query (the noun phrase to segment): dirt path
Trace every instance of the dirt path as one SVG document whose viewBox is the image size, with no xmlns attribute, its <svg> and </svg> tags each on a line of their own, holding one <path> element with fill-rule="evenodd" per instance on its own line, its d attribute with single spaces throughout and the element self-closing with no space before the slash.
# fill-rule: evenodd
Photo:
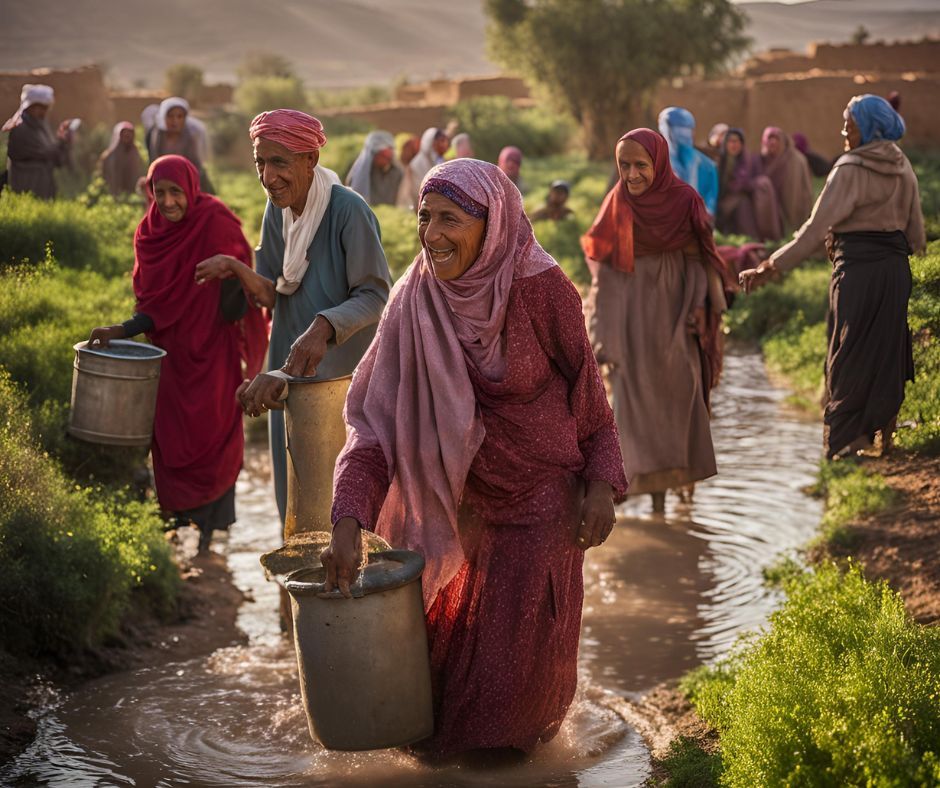
<svg viewBox="0 0 940 788">
<path fill-rule="evenodd" d="M 35 707 L 45 685 L 49 683 L 68 689 L 103 674 L 185 660 L 209 654 L 220 648 L 246 641 L 236 624 L 238 609 L 245 597 L 234 584 L 224 556 L 213 552 L 203 556 L 195 556 L 183 545 L 178 545 L 177 557 L 183 582 L 175 618 L 169 623 L 162 623 L 151 617 L 134 614 L 128 615 L 117 638 L 106 647 L 79 655 L 67 665 L 39 660 L 25 660 L 0 652 L 0 766 L 12 759 L 32 741 L 37 727 L 30 713 Z M 185 538 L 184 545 L 193 541 Z"/>
</svg>

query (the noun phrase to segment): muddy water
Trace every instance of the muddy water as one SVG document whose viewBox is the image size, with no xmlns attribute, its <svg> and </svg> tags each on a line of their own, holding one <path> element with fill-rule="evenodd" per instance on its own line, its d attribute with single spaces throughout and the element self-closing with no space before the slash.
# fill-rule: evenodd
<svg viewBox="0 0 940 788">
<path fill-rule="evenodd" d="M 327 752 L 310 741 L 297 692 L 295 659 L 278 632 L 276 588 L 264 581 L 257 556 L 277 543 L 279 531 L 263 447 L 252 448 L 238 490 L 240 519 L 229 538 L 214 547 L 227 556 L 237 584 L 251 596 L 240 612 L 240 625 L 250 638 L 247 645 L 221 649 L 208 658 L 105 677 L 66 697 L 47 687 L 38 714 L 39 734 L 28 750 L 0 773 L 0 784 L 26 785 L 257 786 L 628 786 L 641 784 L 648 774 L 648 755 L 638 736 L 604 702 L 612 697 L 635 694 L 726 651 L 741 631 L 759 627 L 778 600 L 762 584 L 761 572 L 781 551 L 799 546 L 810 536 L 819 517 L 818 505 L 800 492 L 811 480 L 819 447 L 818 426 L 799 421 L 781 405 L 786 394 L 769 386 L 758 356 L 731 356 L 714 404 L 714 432 L 721 476 L 699 486 L 691 506 L 668 500 L 666 517 L 652 517 L 648 498 L 631 500 L 621 507 L 619 523 L 604 549 L 588 553 L 579 694 L 559 737 L 522 764 L 429 768 L 400 752 L 349 754 Z"/>
</svg>

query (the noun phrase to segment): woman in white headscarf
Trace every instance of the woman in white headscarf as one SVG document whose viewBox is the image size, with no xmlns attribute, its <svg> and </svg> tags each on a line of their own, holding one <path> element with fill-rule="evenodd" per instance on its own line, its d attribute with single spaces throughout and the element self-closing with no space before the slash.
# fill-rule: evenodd
<svg viewBox="0 0 940 788">
<path fill-rule="evenodd" d="M 3 124 L 2 131 L 9 131 L 8 150 L 8 182 L 12 192 L 29 192 L 43 199 L 53 199 L 57 193 L 53 170 L 67 163 L 71 143 L 70 120 L 63 120 L 58 129 L 57 134 L 53 135 L 45 120 L 48 111 L 54 101 L 54 92 L 51 86 L 38 84 L 25 84 L 22 89 L 20 106 L 14 115 Z"/>
<path fill-rule="evenodd" d="M 430 127 L 422 135 L 418 154 L 411 160 L 399 196 L 398 205 L 417 211 L 418 190 L 424 178 L 431 169 L 444 161 L 444 156 L 450 147 L 450 140 L 447 134 L 442 128 Z"/>
<path fill-rule="evenodd" d="M 395 204 L 403 178 L 402 167 L 394 160 L 394 137 L 387 131 L 378 130 L 370 133 L 366 138 L 362 149 L 347 175 L 345 185 L 351 188 L 363 197 L 369 205 Z"/>
<path fill-rule="evenodd" d="M 156 117 L 156 124 L 147 135 L 147 145 L 150 163 L 163 155 L 180 155 L 190 161 L 198 170 L 200 177 L 200 188 L 203 193 L 214 194 L 214 190 L 205 170 L 199 137 L 194 133 L 191 125 L 187 122 L 190 110 L 189 103 L 181 97 L 170 97 L 161 102 Z"/>
</svg>

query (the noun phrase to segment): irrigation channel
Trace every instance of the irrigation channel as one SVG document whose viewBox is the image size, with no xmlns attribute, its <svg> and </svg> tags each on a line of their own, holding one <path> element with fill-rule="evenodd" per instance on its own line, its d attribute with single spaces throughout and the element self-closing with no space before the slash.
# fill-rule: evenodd
<svg viewBox="0 0 940 788">
<path fill-rule="evenodd" d="M 618 786 L 640 785 L 649 774 L 649 755 L 639 736 L 612 709 L 611 698 L 634 696 L 728 650 L 740 632 L 760 627 L 779 600 L 762 582 L 762 569 L 773 563 L 780 552 L 800 546 L 812 535 L 820 514 L 819 504 L 801 492 L 813 480 L 820 444 L 819 426 L 798 418 L 784 404 L 786 393 L 770 385 L 759 355 L 728 355 L 723 382 L 714 395 L 714 432 L 720 476 L 698 486 L 692 505 L 681 505 L 670 495 L 665 518 L 651 516 L 648 495 L 620 506 L 618 524 L 605 547 L 587 553 L 579 690 L 560 735 L 520 765 L 493 767 L 428 767 L 397 750 L 354 754 L 326 751 L 310 740 L 300 702 L 294 654 L 277 627 L 277 587 L 265 581 L 257 556 L 278 544 L 279 532 L 264 446 L 251 446 L 238 488 L 239 519 L 227 541 L 214 547 L 226 555 L 237 585 L 250 595 L 240 610 L 239 624 L 248 636 L 248 645 L 223 648 L 207 658 L 102 677 L 67 695 L 50 688 L 38 714 L 38 735 L 29 748 L 0 774 L 0 785 L 123 786 Z"/>
</svg>

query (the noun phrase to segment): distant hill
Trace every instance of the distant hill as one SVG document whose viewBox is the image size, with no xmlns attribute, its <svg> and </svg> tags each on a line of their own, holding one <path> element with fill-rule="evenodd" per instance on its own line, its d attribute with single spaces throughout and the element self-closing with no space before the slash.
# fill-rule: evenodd
<svg viewBox="0 0 940 788">
<path fill-rule="evenodd" d="M 499 69 L 485 58 L 485 21 L 481 0 L 456 3 L 433 0 L 68 0 L 0 0 L 0 71 L 41 67 L 68 67 L 96 61 L 107 67 L 110 81 L 128 88 L 136 83 L 159 87 L 166 67 L 184 61 L 203 67 L 208 81 L 233 81 L 236 67 L 246 53 L 255 50 L 277 52 L 292 61 L 309 86 L 331 87 L 386 83 L 400 75 L 414 79 L 494 73 Z M 877 39 L 905 39 L 940 34 L 940 4 L 935 0 L 818 0 L 796 4 L 750 2 L 741 4 L 750 16 L 755 51 L 780 45 L 801 50 L 812 40 L 846 41 L 860 23 Z"/>
</svg>

